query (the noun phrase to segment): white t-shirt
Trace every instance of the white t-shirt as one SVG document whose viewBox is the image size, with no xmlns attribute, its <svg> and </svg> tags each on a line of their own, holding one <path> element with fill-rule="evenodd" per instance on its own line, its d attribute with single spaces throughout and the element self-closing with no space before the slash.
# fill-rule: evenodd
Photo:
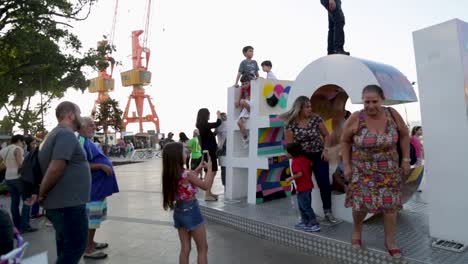
<svg viewBox="0 0 468 264">
<path fill-rule="evenodd" d="M 14 153 L 16 149 L 19 149 L 21 158 L 23 158 L 23 149 L 16 145 L 12 144 L 4 148 L 0 151 L 0 155 L 5 162 L 6 166 L 5 180 L 13 180 L 18 179 L 21 177 L 18 173 L 18 167 Z"/>
<path fill-rule="evenodd" d="M 273 72 L 271 71 L 269 72 L 267 72 L 267 76 L 266 79 L 274 80 L 278 80 L 277 79 Z"/>
<path fill-rule="evenodd" d="M 218 149 L 220 149 L 222 148 L 227 136 L 227 125 L 226 121 L 222 121 L 222 124 L 218 127 L 216 128 L 217 134 Z"/>
</svg>

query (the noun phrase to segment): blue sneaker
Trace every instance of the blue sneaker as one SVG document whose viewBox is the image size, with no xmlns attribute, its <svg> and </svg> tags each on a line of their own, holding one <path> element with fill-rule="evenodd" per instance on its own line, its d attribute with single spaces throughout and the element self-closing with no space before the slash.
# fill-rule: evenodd
<svg viewBox="0 0 468 264">
<path fill-rule="evenodd" d="M 320 226 L 317 224 L 318 225 L 306 226 L 304 230 L 304 231 L 309 232 L 317 232 L 321 230 Z"/>
<path fill-rule="evenodd" d="M 295 230 L 296 229 L 305 231 L 306 225 L 302 222 L 299 223 L 294 226 Z"/>
</svg>

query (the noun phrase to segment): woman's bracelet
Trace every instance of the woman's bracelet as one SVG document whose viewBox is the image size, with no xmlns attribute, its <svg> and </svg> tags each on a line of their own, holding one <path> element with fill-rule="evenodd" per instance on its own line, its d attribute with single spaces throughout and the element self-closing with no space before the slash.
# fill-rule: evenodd
<svg viewBox="0 0 468 264">
<path fill-rule="evenodd" d="M 409 158 L 403 158 L 402 161 L 406 162 L 410 162 L 412 160 Z"/>
</svg>

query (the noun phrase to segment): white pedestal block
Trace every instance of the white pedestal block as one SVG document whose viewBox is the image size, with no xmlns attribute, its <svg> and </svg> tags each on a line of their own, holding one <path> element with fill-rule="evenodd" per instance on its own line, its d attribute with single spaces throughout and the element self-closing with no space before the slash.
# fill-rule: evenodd
<svg viewBox="0 0 468 264">
<path fill-rule="evenodd" d="M 430 234 L 433 237 L 461 242 L 468 243 L 468 229 L 466 224 L 468 217 L 468 203 L 466 193 L 468 182 L 468 86 L 468 24 L 456 19 L 447 22 L 414 32 L 413 36 L 417 67 L 422 119 L 424 131 L 425 165 L 428 176 L 425 190 L 428 194 Z"/>
</svg>

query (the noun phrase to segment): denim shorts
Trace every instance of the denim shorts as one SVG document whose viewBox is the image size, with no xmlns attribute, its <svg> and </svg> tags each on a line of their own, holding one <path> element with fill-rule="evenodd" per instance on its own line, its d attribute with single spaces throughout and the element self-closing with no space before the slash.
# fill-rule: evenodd
<svg viewBox="0 0 468 264">
<path fill-rule="evenodd" d="M 201 225 L 204 224 L 204 220 L 202 216 L 199 207 L 197 199 L 189 201 L 182 202 L 178 201 L 175 206 L 173 218 L 174 218 L 174 228 L 184 228 L 189 231 L 193 231 L 194 230 Z"/>
</svg>

